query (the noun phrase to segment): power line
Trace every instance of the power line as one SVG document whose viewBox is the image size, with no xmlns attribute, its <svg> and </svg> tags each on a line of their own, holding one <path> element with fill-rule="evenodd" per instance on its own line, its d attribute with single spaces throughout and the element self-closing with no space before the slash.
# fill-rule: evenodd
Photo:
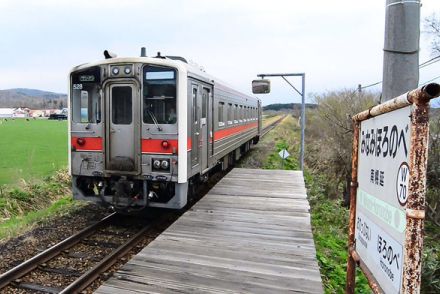
<svg viewBox="0 0 440 294">
<path fill-rule="evenodd" d="M 432 58 L 424 62 L 419 65 L 419 68 L 423 68 L 425 67 L 433 64 L 440 61 L 440 55 L 437 56 Z M 363 89 L 371 87 L 382 83 L 382 81 L 378 81 L 378 82 L 373 83 L 366 86 L 359 87 L 361 88 L 359 89 Z M 437 77 L 425 83 L 429 83 L 429 82 L 438 78 L 440 77 Z M 424 85 L 423 83 L 422 85 Z"/>
<path fill-rule="evenodd" d="M 361 89 L 363 89 L 377 85 L 383 82 L 381 81 L 365 86 L 362 86 Z"/>
<path fill-rule="evenodd" d="M 424 68 L 425 67 L 433 64 L 440 61 L 440 59 L 435 59 L 437 60 L 434 60 L 430 62 L 423 65 L 419 66 L 419 68 Z"/>
<path fill-rule="evenodd" d="M 436 77 L 431 79 L 421 84 L 419 84 L 419 86 L 423 86 L 435 80 L 440 78 L 440 76 L 438 76 Z"/>
<path fill-rule="evenodd" d="M 424 62 L 419 65 L 419 67 L 423 67 L 439 61 L 440 61 L 440 55 L 437 56 L 432 58 L 431 59 Z M 434 62 L 431 61 L 435 61 L 436 62 Z M 429 62 L 433 62 L 432 63 L 431 63 Z"/>
</svg>

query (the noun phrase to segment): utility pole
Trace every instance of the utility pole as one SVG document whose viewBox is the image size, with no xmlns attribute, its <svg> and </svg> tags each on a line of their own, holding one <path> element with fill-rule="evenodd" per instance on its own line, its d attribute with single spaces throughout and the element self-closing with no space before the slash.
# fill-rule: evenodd
<svg viewBox="0 0 440 294">
<path fill-rule="evenodd" d="M 383 83 L 382 88 L 382 101 L 389 100 L 417 87 L 419 79 L 419 54 L 420 20 L 420 0 L 386 0 L 385 38 L 384 43 Z"/>
</svg>

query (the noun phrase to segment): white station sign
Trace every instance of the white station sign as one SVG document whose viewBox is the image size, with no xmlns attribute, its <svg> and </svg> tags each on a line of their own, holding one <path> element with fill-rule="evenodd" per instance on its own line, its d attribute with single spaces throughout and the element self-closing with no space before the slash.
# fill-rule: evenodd
<svg viewBox="0 0 440 294">
<path fill-rule="evenodd" d="M 400 293 L 402 282 L 403 262 L 404 258 L 403 253 L 405 236 L 406 220 L 405 208 L 408 196 L 409 170 L 408 160 L 410 151 L 411 125 L 410 117 L 411 113 L 411 105 L 404 108 L 380 115 L 361 122 L 358 159 L 358 186 L 357 193 L 355 238 L 356 250 L 362 260 L 372 273 L 380 286 L 386 293 Z"/>
</svg>

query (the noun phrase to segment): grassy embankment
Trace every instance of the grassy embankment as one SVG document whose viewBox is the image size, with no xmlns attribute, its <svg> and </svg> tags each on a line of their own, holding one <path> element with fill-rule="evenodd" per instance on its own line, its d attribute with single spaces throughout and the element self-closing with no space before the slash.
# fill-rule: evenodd
<svg viewBox="0 0 440 294">
<path fill-rule="evenodd" d="M 14 236 L 33 227 L 36 223 L 56 214 L 63 213 L 73 206 L 77 206 L 72 201 L 70 195 L 70 180 L 65 169 L 67 165 L 67 121 L 61 121 L 14 119 L 0 120 L 0 121 L 0 240 Z"/>
<path fill-rule="evenodd" d="M 311 220 L 317 255 L 324 287 L 326 293 L 343 293 L 345 289 L 346 266 L 348 254 L 347 244 L 348 236 L 347 223 L 348 225 L 348 210 L 340 205 L 339 201 L 334 201 L 327 198 L 321 184 L 322 179 L 317 175 L 312 174 L 306 170 L 305 173 L 305 179 L 308 191 L 308 195 L 311 206 Z M 299 153 L 300 131 L 297 120 L 290 116 L 288 116 L 273 130 L 266 135 L 252 152 L 251 154 L 243 159 L 241 166 L 271 169 L 282 169 L 282 163 L 278 152 L 285 148 L 291 155 L 284 163 L 284 169 L 289 170 L 299 170 Z M 357 293 L 370 293 L 371 291 L 368 286 L 366 280 L 360 272 L 356 277 L 357 284 Z"/>
</svg>

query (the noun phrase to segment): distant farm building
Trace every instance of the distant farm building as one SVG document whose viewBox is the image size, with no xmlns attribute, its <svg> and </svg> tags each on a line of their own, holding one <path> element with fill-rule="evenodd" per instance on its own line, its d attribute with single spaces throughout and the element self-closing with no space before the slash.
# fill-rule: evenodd
<svg viewBox="0 0 440 294">
<path fill-rule="evenodd" d="M 45 111 L 43 110 L 31 110 L 29 114 L 30 116 L 31 117 L 35 117 L 33 118 L 40 117 L 44 117 L 45 115 Z"/>
<path fill-rule="evenodd" d="M 29 112 L 30 110 L 26 108 L 18 108 L 14 110 L 14 117 L 18 118 L 22 118 L 29 117 Z"/>
<path fill-rule="evenodd" d="M 14 117 L 14 108 L 0 108 L 0 118 L 10 118 Z"/>
<path fill-rule="evenodd" d="M 27 108 L 0 108 L 0 118 L 24 118 L 29 117 L 29 112 L 31 111 Z"/>
</svg>

